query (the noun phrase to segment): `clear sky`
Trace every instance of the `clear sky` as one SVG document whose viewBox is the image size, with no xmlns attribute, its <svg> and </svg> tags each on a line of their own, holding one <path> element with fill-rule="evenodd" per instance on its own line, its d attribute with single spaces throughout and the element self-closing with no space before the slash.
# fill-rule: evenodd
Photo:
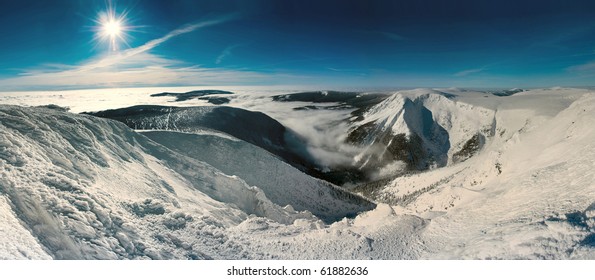
<svg viewBox="0 0 595 280">
<path fill-rule="evenodd" d="M 0 0 L 0 90 L 56 89 L 147 86 L 203 85 L 213 86 L 236 85 L 314 85 L 328 88 L 355 87 L 514 87 L 595 86 L 595 1 L 589 0 L 504 0 L 496 1 L 472 0 L 450 1 L 428 0 L 356 1 L 294 0 L 212 0 L 131 0 L 95 1 L 91 0 L 15 1 Z"/>
</svg>

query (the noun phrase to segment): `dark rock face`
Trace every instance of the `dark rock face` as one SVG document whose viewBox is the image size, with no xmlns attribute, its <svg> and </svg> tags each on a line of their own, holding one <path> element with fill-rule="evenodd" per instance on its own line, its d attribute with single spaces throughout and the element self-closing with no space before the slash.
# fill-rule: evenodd
<svg viewBox="0 0 595 280">
<path fill-rule="evenodd" d="M 477 133 L 465 143 L 461 150 L 453 154 L 453 162 L 462 162 L 468 159 L 477 153 L 482 147 L 485 141 L 485 137 L 479 133 Z"/>
<path fill-rule="evenodd" d="M 404 134 L 398 134 L 393 136 L 392 139 L 388 138 L 383 139 L 383 142 L 386 146 L 389 157 L 388 160 L 393 161 L 397 160 L 405 162 L 409 170 L 415 170 L 420 168 L 426 169 L 424 161 L 427 155 L 423 148 L 423 140 L 415 133 L 408 136 Z"/>
<path fill-rule="evenodd" d="M 516 88 L 517 89 L 511 89 L 494 92 L 490 92 L 494 95 L 497 96 L 505 97 L 506 96 L 511 96 L 518 93 L 526 91 L 524 89 L 520 89 Z"/>
<path fill-rule="evenodd" d="M 351 144 L 360 144 L 365 142 L 366 138 L 371 137 L 369 136 L 373 133 L 371 132 L 376 129 L 376 124 L 373 120 L 360 126 L 353 130 L 349 133 L 347 138 L 346 141 Z"/>
<path fill-rule="evenodd" d="M 400 161 L 405 163 L 407 168 L 405 171 L 426 170 L 429 166 L 428 154 L 423 145 L 423 140 L 415 133 L 408 135 L 401 133 L 395 135 L 389 132 L 383 132 L 382 136 L 378 136 L 370 147 L 370 154 L 365 158 L 365 162 L 361 162 L 360 169 L 369 172 L 376 170 L 395 161 Z"/>
<path fill-rule="evenodd" d="M 230 100 L 229 98 L 219 97 L 200 97 L 197 99 L 201 100 L 205 100 L 210 103 L 215 105 L 219 105 L 226 104 L 230 102 Z"/>
</svg>

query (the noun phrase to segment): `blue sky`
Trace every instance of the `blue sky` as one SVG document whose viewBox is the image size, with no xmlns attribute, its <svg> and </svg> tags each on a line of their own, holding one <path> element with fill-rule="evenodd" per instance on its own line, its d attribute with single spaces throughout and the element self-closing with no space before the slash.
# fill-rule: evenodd
<svg viewBox="0 0 595 280">
<path fill-rule="evenodd" d="M 0 0 L 0 84 L 1 90 L 54 89 L 147 86 L 205 85 L 210 86 L 245 85 L 300 85 L 330 88 L 361 87 L 515 87 L 594 86 L 595 70 L 595 1 L 565 0 L 517 1 L 485 1 L 481 0 L 443 1 L 434 0 L 404 1 L 315 1 L 269 0 L 241 1 L 159 0 L 97 1 L 90 0 L 18 1 Z M 116 37 L 112 46 L 109 38 L 101 38 L 101 15 L 109 10 L 122 21 L 122 38 Z"/>
</svg>

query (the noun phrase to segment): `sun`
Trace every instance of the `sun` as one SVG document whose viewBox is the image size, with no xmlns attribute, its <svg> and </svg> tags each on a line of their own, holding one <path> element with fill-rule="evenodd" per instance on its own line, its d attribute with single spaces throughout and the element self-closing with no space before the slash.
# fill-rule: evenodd
<svg viewBox="0 0 595 280">
<path fill-rule="evenodd" d="M 122 44 L 128 45 L 127 40 L 128 34 L 126 33 L 133 28 L 127 25 L 127 12 L 125 11 L 119 14 L 116 11 L 115 7 L 110 4 L 109 4 L 105 11 L 100 13 L 95 21 L 96 25 L 94 29 L 96 34 L 94 40 L 100 42 L 107 42 L 111 51 L 117 51 Z"/>
<path fill-rule="evenodd" d="M 99 31 L 99 37 L 104 41 L 108 41 L 112 51 L 117 51 L 120 41 L 125 42 L 124 34 L 126 27 L 124 23 L 125 19 L 121 15 L 120 17 L 116 16 L 115 11 L 111 10 L 101 16 L 99 22 L 100 26 Z"/>
<path fill-rule="evenodd" d="M 102 27 L 102 28 L 105 35 L 111 37 L 119 37 L 121 36 L 122 28 L 122 23 L 119 21 L 112 19 L 102 24 L 104 25 Z"/>
</svg>

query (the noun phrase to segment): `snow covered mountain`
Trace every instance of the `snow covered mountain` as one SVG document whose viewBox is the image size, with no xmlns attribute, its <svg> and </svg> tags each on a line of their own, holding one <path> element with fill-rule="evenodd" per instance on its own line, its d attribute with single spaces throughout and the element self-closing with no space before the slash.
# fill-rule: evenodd
<svg viewBox="0 0 595 280">
<path fill-rule="evenodd" d="M 352 124 L 347 141 L 363 148 L 361 152 L 355 156 L 355 164 L 361 169 L 367 170 L 380 178 L 411 171 L 425 170 L 445 166 L 450 163 L 464 160 L 473 155 L 483 144 L 488 137 L 492 137 L 495 131 L 494 111 L 454 100 L 456 95 L 434 90 L 419 89 L 410 91 L 405 91 L 397 93 L 366 111 Z"/>
<path fill-rule="evenodd" d="M 123 258 L 235 258 L 238 251 L 222 248 L 234 244 L 225 244 L 217 234 L 218 228 L 239 224 L 251 215 L 282 224 L 291 224 L 297 219 L 318 220 L 308 212 L 295 212 L 291 206 L 282 207 L 270 201 L 261 189 L 247 185 L 240 177 L 227 175 L 208 164 L 170 150 L 134 132 L 121 123 L 89 116 L 72 114 L 55 107 L 43 108 L 26 108 L 10 106 L 0 106 L 1 133 L 0 138 L 0 185 L 3 219 L 0 258 L 116 259 Z M 302 189 L 288 190 L 292 185 L 283 186 L 293 197 L 286 201 L 308 201 L 313 205 L 325 205 L 325 209 L 317 208 L 318 212 L 328 210 L 326 217 L 334 217 L 344 211 L 352 214 L 371 208 L 373 204 L 330 185 L 306 180 Z M 285 166 L 288 176 L 294 175 L 291 181 L 297 181 L 306 176 Z M 301 209 L 309 206 L 296 203 Z"/>
<path fill-rule="evenodd" d="M 312 170 L 312 165 L 305 154 L 299 153 L 301 143 L 294 141 L 291 145 L 287 142 L 295 137 L 282 124 L 260 112 L 254 112 L 238 108 L 222 106 L 175 107 L 167 106 L 156 106 L 144 105 L 139 106 L 88 113 L 95 116 L 117 120 L 136 130 L 159 130 L 185 132 L 193 133 L 207 130 L 227 134 L 262 148 L 282 158 L 287 162 L 303 170 Z"/>
<path fill-rule="evenodd" d="M 370 185 L 359 190 L 377 201 L 401 206 L 405 213 L 413 213 L 432 221 L 425 234 L 431 241 L 430 247 L 439 246 L 425 256 L 448 258 L 595 258 L 594 236 L 595 174 L 591 170 L 595 161 L 594 145 L 595 131 L 592 127 L 595 107 L 595 94 L 585 90 L 563 89 L 530 90 L 507 97 L 488 98 L 465 92 L 453 91 L 459 102 L 471 103 L 493 112 L 492 116 L 485 115 L 484 123 L 493 118 L 492 126 L 476 125 L 479 131 L 487 131 L 481 150 L 472 158 L 427 172 L 407 175 L 386 182 L 380 187 Z"/>
<path fill-rule="evenodd" d="M 312 115 L 321 115 L 344 111 L 350 112 L 346 115 L 335 114 L 337 118 L 328 120 L 326 125 L 323 117 L 315 118 L 309 125 L 317 128 L 317 134 L 328 134 L 327 138 L 336 138 L 335 142 L 330 141 L 322 143 L 313 132 L 306 131 L 291 121 L 282 123 L 297 133 L 307 144 L 316 148 L 311 150 L 312 158 L 317 159 L 317 153 L 331 153 L 342 154 L 346 159 L 325 165 L 331 173 L 336 172 L 341 176 L 351 176 L 355 184 L 379 180 L 404 174 L 408 172 L 427 170 L 466 160 L 481 149 L 486 139 L 494 134 L 494 110 L 472 105 L 456 99 L 456 95 L 436 90 L 426 89 L 416 89 L 396 92 L 392 94 L 366 94 L 350 92 L 305 92 L 272 96 L 272 102 L 295 103 L 293 110 L 306 111 Z M 257 108 L 275 117 L 275 112 L 268 112 L 264 108 Z"/>
<path fill-rule="evenodd" d="M 272 259 L 595 259 L 595 127 L 595 92 L 584 89 L 553 88 L 506 91 L 502 94 L 456 89 L 420 89 L 395 92 L 359 108 L 316 92 L 302 97 L 321 101 L 292 100 L 291 94 L 250 95 L 236 90 L 228 105 L 253 111 L 224 109 L 197 129 L 196 121 L 220 107 L 190 108 L 177 114 L 166 107 L 140 107 L 158 110 L 159 118 L 150 119 L 152 125 L 136 132 L 120 122 L 65 112 L 58 107 L 34 108 L 0 105 L 0 233 L 0 258 L 199 259 L 217 258 Z M 293 131 L 313 158 L 307 159 L 327 168 L 340 167 L 348 163 L 369 175 L 369 180 L 350 189 L 375 202 L 369 201 L 302 173 L 273 154 L 277 144 L 290 145 L 275 129 L 258 128 L 258 123 Z M 231 129 L 215 123 L 235 114 L 247 119 L 260 115 L 254 110 L 270 116 L 254 123 L 255 131 L 248 126 Z M 162 122 L 164 116 L 180 119 L 174 132 L 170 121 Z M 194 99 L 175 103 L 196 106 Z M 256 146 L 270 145 L 270 151 Z"/>
</svg>

